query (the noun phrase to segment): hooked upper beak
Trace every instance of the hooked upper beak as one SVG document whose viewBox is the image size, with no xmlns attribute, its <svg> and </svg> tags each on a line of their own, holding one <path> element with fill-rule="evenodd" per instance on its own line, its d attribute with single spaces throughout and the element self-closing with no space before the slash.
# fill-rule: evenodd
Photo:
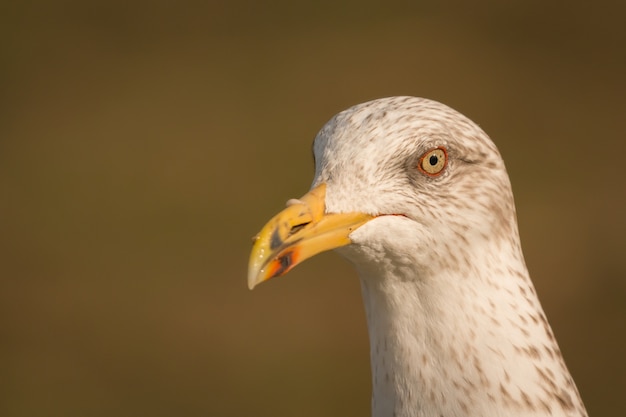
<svg viewBox="0 0 626 417">
<path fill-rule="evenodd" d="M 349 213 L 325 213 L 325 206 L 326 184 L 322 183 L 311 190 L 298 200 L 290 200 L 287 207 L 275 216 L 265 225 L 254 239 L 255 240 L 250 257 L 248 273 L 248 285 L 251 290 L 258 284 L 271 278 L 283 275 L 303 261 L 321 252 L 347 245 L 351 243 L 349 236 L 356 229 L 376 216 L 357 212 Z"/>
</svg>

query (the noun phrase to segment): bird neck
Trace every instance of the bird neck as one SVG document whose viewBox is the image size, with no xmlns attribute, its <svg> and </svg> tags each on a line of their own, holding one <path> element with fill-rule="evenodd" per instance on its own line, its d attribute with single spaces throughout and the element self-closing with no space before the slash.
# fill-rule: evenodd
<svg viewBox="0 0 626 417">
<path fill-rule="evenodd" d="M 373 384 L 372 409 L 374 416 L 468 416 L 534 415 L 575 416 L 586 415 L 572 379 L 563 362 L 560 352 L 536 295 L 520 252 L 500 265 L 495 257 L 490 257 L 488 248 L 467 270 L 438 270 L 436 274 L 426 274 L 414 268 L 415 262 L 393 262 L 378 268 L 359 271 L 369 330 Z"/>
</svg>

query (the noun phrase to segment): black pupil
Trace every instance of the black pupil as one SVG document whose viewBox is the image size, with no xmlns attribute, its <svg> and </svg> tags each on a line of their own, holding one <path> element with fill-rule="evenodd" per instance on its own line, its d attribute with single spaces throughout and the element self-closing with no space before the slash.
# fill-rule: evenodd
<svg viewBox="0 0 626 417">
<path fill-rule="evenodd" d="M 437 165 L 438 161 L 438 157 L 435 155 L 431 155 L 429 159 L 429 162 L 431 166 L 433 166 Z"/>
</svg>

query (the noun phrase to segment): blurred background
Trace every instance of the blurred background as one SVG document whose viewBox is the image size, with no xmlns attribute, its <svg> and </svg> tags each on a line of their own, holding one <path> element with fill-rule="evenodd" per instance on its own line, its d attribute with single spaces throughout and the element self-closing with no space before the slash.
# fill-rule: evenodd
<svg viewBox="0 0 626 417">
<path fill-rule="evenodd" d="M 324 254 L 250 293 L 245 277 L 252 235 L 289 199 L 307 192 L 313 173 L 310 145 L 316 133 L 332 115 L 356 103 L 384 96 L 416 94 L 449 104 L 481 125 L 502 150 L 513 184 L 526 259 L 543 304 L 591 416 L 625 416 L 626 368 L 626 185 L 625 142 L 626 3 L 615 1 L 552 3 L 540 1 L 345 1 L 207 2 L 68 0 L 3 3 L 0 8 L 0 408 L 1 416 L 367 416 L 370 411 L 370 380 L 367 336 L 358 280 L 350 265 L 335 254 Z"/>
</svg>

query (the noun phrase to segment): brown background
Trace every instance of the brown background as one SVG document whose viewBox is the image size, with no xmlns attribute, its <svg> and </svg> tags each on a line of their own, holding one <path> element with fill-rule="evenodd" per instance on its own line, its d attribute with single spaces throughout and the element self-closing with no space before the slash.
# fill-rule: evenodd
<svg viewBox="0 0 626 417">
<path fill-rule="evenodd" d="M 543 303 L 591 415 L 626 416 L 626 319 L 626 206 L 625 165 L 626 31 L 624 2 L 610 1 L 549 4 L 543 1 L 471 2 L 366 1 L 198 2 L 91 1 L 21 2 L 0 5 L 0 410 L 1 416 L 368 416 L 370 387 L 367 338 L 357 278 L 349 265 L 333 253 L 323 255 L 251 293 L 245 285 L 250 238 L 287 200 L 307 191 L 312 175 L 310 144 L 318 129 L 335 113 L 358 102 L 389 95 L 419 95 L 446 102 L 479 123 L 496 141 L 506 160 L 516 196 L 521 233 L 528 264 Z"/>
</svg>

